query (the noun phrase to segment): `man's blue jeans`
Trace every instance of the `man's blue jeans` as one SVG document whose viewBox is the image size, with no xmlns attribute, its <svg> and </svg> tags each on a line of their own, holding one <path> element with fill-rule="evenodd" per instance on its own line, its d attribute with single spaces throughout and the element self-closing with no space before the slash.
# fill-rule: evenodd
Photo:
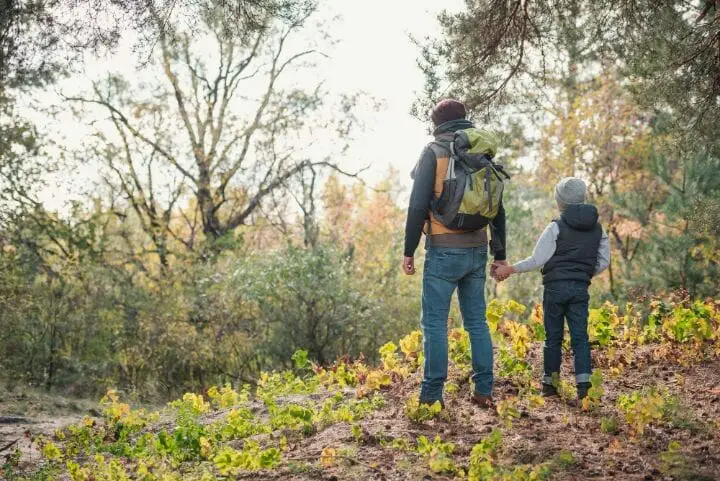
<svg viewBox="0 0 720 481">
<path fill-rule="evenodd" d="M 546 339 L 544 347 L 544 366 L 543 383 L 552 384 L 552 374 L 559 376 L 561 364 L 561 350 L 564 334 L 564 323 L 567 318 L 571 340 L 571 344 L 574 354 L 574 361 L 576 384 L 589 382 L 592 369 L 590 347 L 588 333 L 588 312 L 589 296 L 587 283 L 578 281 L 555 281 L 545 286 L 543 302 L 544 322 L 546 333 Z"/>
<path fill-rule="evenodd" d="M 447 378 L 448 368 L 448 318 L 452 294 L 457 287 L 460 306 L 465 330 L 469 333 L 472 355 L 473 380 L 476 393 L 483 395 L 491 395 L 493 383 L 493 354 L 491 337 L 486 320 L 485 285 L 486 277 L 487 247 L 463 248 L 453 248 L 431 247 L 427 249 L 423 275 L 422 305 L 422 326 L 424 338 L 424 376 L 421 387 L 420 400 L 424 402 L 442 401 L 444 384 Z"/>
</svg>

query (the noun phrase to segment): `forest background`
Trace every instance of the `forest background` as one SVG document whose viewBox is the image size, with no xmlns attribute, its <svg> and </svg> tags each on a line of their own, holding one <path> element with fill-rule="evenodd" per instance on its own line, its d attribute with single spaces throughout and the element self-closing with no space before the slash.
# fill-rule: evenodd
<svg viewBox="0 0 720 481">
<path fill-rule="evenodd" d="M 421 276 L 405 277 L 400 270 L 410 169 L 428 138 L 427 109 L 439 98 L 450 95 L 466 102 L 476 122 L 499 131 L 504 141 L 499 159 L 514 176 L 505 197 L 510 260 L 529 255 L 537 235 L 556 214 L 550 190 L 559 177 L 575 174 L 586 179 L 614 251 L 611 269 L 592 283 L 592 304 L 640 302 L 681 289 L 693 297 L 718 297 L 720 218 L 720 6 L 717 1 L 551 1 L 465 2 L 438 13 L 420 9 L 405 22 L 434 20 L 406 42 L 418 72 L 391 55 L 374 29 L 391 29 L 410 6 L 389 7 L 387 14 L 362 16 L 358 7 L 342 20 L 331 2 L 276 0 L 146 2 L 139 0 L 77 2 L 4 0 L 0 19 L 0 371 L 6 387 L 28 386 L 92 398 L 114 386 L 142 400 L 158 401 L 216 384 L 253 382 L 260 371 L 290 367 L 292 352 L 305 348 L 312 360 L 326 364 L 341 356 L 373 356 L 387 342 L 418 327 Z M 542 296 L 539 273 L 487 285 L 488 296 L 534 305 Z M 400 121 L 384 115 L 397 94 L 415 89 Z M 341 50 L 350 25 L 367 45 L 366 50 Z M 456 307 L 450 322 L 461 324 Z M 377 97 L 386 84 L 389 98 Z M 133 61 L 119 66 L 118 55 Z"/>
</svg>

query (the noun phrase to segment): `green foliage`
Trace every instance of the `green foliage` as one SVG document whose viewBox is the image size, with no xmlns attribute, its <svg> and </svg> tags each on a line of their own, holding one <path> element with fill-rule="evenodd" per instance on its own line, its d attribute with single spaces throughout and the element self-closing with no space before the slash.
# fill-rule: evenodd
<svg viewBox="0 0 720 481">
<path fill-rule="evenodd" d="M 391 370 L 398 366 L 399 357 L 397 354 L 398 346 L 392 342 L 388 342 L 379 349 L 381 360 L 383 364 L 384 369 Z"/>
<path fill-rule="evenodd" d="M 616 338 L 619 324 L 616 312 L 616 308 L 607 302 L 600 309 L 591 309 L 588 320 L 588 327 L 590 340 L 595 342 L 602 348 L 609 346 L 612 340 Z"/>
<path fill-rule="evenodd" d="M 362 438 L 362 429 L 359 425 L 355 424 L 352 424 L 351 429 L 352 434 L 355 441 L 359 443 L 361 442 Z"/>
<path fill-rule="evenodd" d="M 315 414 L 313 410 L 303 406 L 292 404 L 277 406 L 269 404 L 270 418 L 270 423 L 273 429 L 281 429 L 285 428 L 300 431 L 306 434 L 312 433 L 312 427 Z"/>
<path fill-rule="evenodd" d="M 378 347 L 375 340 L 382 337 L 376 335 L 384 326 L 372 321 L 378 310 L 378 306 L 370 303 L 355 289 L 351 261 L 346 254 L 333 248 L 319 246 L 312 250 L 290 248 L 271 256 L 261 256 L 252 270 L 247 270 L 246 282 L 250 281 L 250 298 L 258 304 L 257 321 L 269 328 L 270 336 L 259 348 L 273 359 L 284 359 L 287 353 L 306 348 L 309 357 L 323 364 L 343 355 L 357 356 L 362 352 L 375 353 Z"/>
<path fill-rule="evenodd" d="M 675 342 L 686 343 L 692 341 L 701 342 L 714 339 L 714 334 L 712 328 L 712 316 L 713 312 L 705 304 L 700 301 L 696 301 L 688 308 L 681 306 L 675 306 L 670 317 L 666 319 L 662 326 L 662 330 L 668 338 Z"/>
<path fill-rule="evenodd" d="M 509 397 L 499 401 L 496 408 L 498 415 L 507 429 L 511 428 L 514 419 L 519 419 L 521 415 L 519 408 L 519 401 L 517 397 Z"/>
<path fill-rule="evenodd" d="M 367 354 L 373 360 L 379 358 L 378 346 L 409 331 L 411 317 L 404 314 L 418 303 L 405 294 L 406 286 L 379 302 L 378 281 L 369 282 L 370 271 L 340 248 L 324 246 L 311 251 L 295 248 L 252 254 L 243 249 L 205 264 L 192 255 L 175 259 L 174 270 L 162 273 L 154 258 L 137 257 L 130 264 L 103 257 L 103 248 L 116 249 L 113 229 L 132 229 L 109 220 L 99 207 L 97 211 L 77 210 L 78 221 L 65 226 L 48 217 L 51 233 L 69 257 L 30 222 L 22 220 L 22 238 L 3 234 L 0 244 L 0 300 L 5 308 L 0 324 L 0 365 L 7 382 L 64 389 L 70 387 L 90 396 L 104 392 L 109 385 L 137 393 L 144 400 L 160 401 L 216 384 L 222 386 L 233 377 L 252 379 L 262 372 L 289 367 L 287 352 L 305 351 L 308 356 L 293 358 L 292 363 L 305 369 L 314 361 L 326 365 L 339 356 Z M 421 353 L 415 350 L 412 370 L 418 369 Z M 350 375 L 340 382 L 353 386 L 358 382 Z"/>
<path fill-rule="evenodd" d="M 511 379 L 517 386 L 524 387 L 530 383 L 532 378 L 532 368 L 529 362 L 516 356 L 513 351 L 505 346 L 501 345 L 498 350 L 498 375 Z"/>
<path fill-rule="evenodd" d="M 547 480 L 551 472 L 551 463 L 545 463 L 532 466 L 526 465 L 507 468 L 497 463 L 498 454 L 502 447 L 502 434 L 498 429 L 494 429 L 487 437 L 473 447 L 470 456 L 468 475 L 468 481 L 524 481 Z"/>
<path fill-rule="evenodd" d="M 227 408 L 239 405 L 240 404 L 248 402 L 249 398 L 249 386 L 245 385 L 240 393 L 239 393 L 232 388 L 230 384 L 226 384 L 221 388 L 219 390 L 216 386 L 212 386 L 208 391 L 208 395 L 214 407 L 219 408 Z"/>
<path fill-rule="evenodd" d="M 254 392 L 246 385 L 238 392 L 229 384 L 208 389 L 207 396 L 188 393 L 167 405 L 160 425 L 158 414 L 135 408 L 121 401 L 118 391 L 110 390 L 102 400 L 103 422 L 87 419 L 38 441 L 45 463 L 56 471 L 38 470 L 40 479 L 48 473 L 68 476 L 73 481 L 91 481 L 99 472 L 108 481 L 131 479 L 179 481 L 177 469 L 190 469 L 183 479 L 204 481 L 277 467 L 283 463 L 283 453 L 302 443 L 302 438 L 324 430 L 330 425 L 345 424 L 359 446 L 379 438 L 380 447 L 402 450 L 411 459 L 418 455 L 431 473 L 475 480 L 504 481 L 543 481 L 556 471 L 572 469 L 578 462 L 573 452 L 561 451 L 542 464 L 530 465 L 508 464 L 501 429 L 495 429 L 472 449 L 468 458 L 461 458 L 452 442 L 420 436 L 414 442 L 405 437 L 390 438 L 367 431 L 361 421 L 385 405 L 385 397 L 376 389 L 405 380 L 416 370 L 420 337 L 412 334 L 397 345 L 388 342 L 380 348 L 381 364 L 373 368 L 359 360 L 340 359 L 331 367 L 260 373 Z M 716 336 L 718 316 L 715 302 L 698 302 L 690 308 L 688 303 L 668 305 L 654 303 L 651 308 L 652 321 L 643 322 L 630 305 L 623 317 L 614 306 L 605 306 L 605 317 L 617 330 L 612 341 L 601 349 L 601 356 L 640 342 L 640 335 L 656 355 L 665 355 L 673 349 L 683 349 L 690 353 L 716 352 L 704 334 L 708 329 Z M 659 388 L 620 394 L 616 405 L 634 437 L 640 436 L 650 424 L 662 424 L 695 432 L 707 427 L 688 415 L 676 397 Z M 530 325 L 506 318 L 523 311 L 517 306 L 507 303 L 493 307 L 495 338 L 507 366 L 526 364 L 533 331 Z M 540 409 L 545 401 L 532 386 L 523 384 L 517 395 L 497 400 L 497 416 L 510 433 L 514 423 L 524 412 Z M 437 419 L 443 411 L 440 403 L 420 404 L 417 395 L 407 398 L 404 414 L 415 423 Z M 323 449 L 318 463 L 326 469 L 341 467 L 338 460 L 357 456 L 357 452 L 330 445 Z M 592 411 L 599 408 L 604 389 L 602 371 L 596 369 L 591 376 L 591 389 L 582 408 Z M 666 460 L 668 472 L 684 476 L 680 454 L 671 448 L 660 457 Z M 663 325 L 682 321 L 694 337 L 690 340 L 663 332 Z M 600 419 L 600 431 L 613 435 L 619 434 L 618 419 L 611 412 Z M 574 396 L 573 386 L 554 375 L 553 382 L 565 396 Z M 2 467 L 8 479 L 28 481 L 15 475 L 17 460 Z M 507 371 L 519 385 L 524 378 L 517 371 Z M 643 330 L 652 324 L 658 335 L 650 338 Z M 457 345 L 462 346 L 464 336 L 458 330 Z M 288 469 L 307 469 L 289 462 Z M 350 385 L 356 383 L 357 390 L 353 393 Z M 443 420 L 452 421 L 451 414 Z"/>
<path fill-rule="evenodd" d="M 6 479 L 13 481 L 17 478 L 16 474 L 19 464 L 21 457 L 21 451 L 17 448 L 15 448 L 12 453 L 6 456 L 5 460 L 2 466 L 0 466 L 0 472 L 4 477 Z"/>
<path fill-rule="evenodd" d="M 39 443 L 42 447 L 41 448 L 41 453 L 43 457 L 49 461 L 53 462 L 62 460 L 63 455 L 60 449 L 51 441 L 45 441 L 40 438 Z"/>
<path fill-rule="evenodd" d="M 414 360 L 419 364 L 420 364 L 423 346 L 422 345 L 423 336 L 421 331 L 415 330 L 400 340 L 400 349 L 406 358 Z"/>
<path fill-rule="evenodd" d="M 468 332 L 463 329 L 452 329 L 449 334 L 449 358 L 455 363 L 458 368 L 465 370 L 469 370 L 471 365 L 471 355 L 469 335 Z"/>
<path fill-rule="evenodd" d="M 474 446 L 470 455 L 468 477 L 469 481 L 483 481 L 487 479 L 491 479 L 498 474 L 494 462 L 501 447 L 502 443 L 502 435 L 501 431 L 497 429 L 493 429 L 493 431 L 479 443 Z"/>
<path fill-rule="evenodd" d="M 424 403 L 420 403 L 417 394 L 409 397 L 405 405 L 404 412 L 409 419 L 415 422 L 425 422 L 438 417 L 442 411 L 441 403 L 437 401 L 431 404 Z"/>
<path fill-rule="evenodd" d="M 358 373 L 356 369 L 347 362 L 340 360 L 329 369 L 318 367 L 316 369 L 317 376 L 321 383 L 329 387 L 335 386 L 340 388 L 353 387 L 357 386 L 358 382 Z"/>
<path fill-rule="evenodd" d="M 662 462 L 661 470 L 664 474 L 683 479 L 682 473 L 684 473 L 687 469 L 687 461 L 681 451 L 681 443 L 677 441 L 670 441 L 668 444 L 667 450 L 660 454 L 660 458 Z"/>
<path fill-rule="evenodd" d="M 617 401 L 617 406 L 621 411 L 625 413 L 626 421 L 632 430 L 632 434 L 639 436 L 643 434 L 646 427 L 650 424 L 662 420 L 665 413 L 666 401 L 664 394 L 655 389 L 649 389 L 641 392 L 635 391 L 629 394 L 624 394 L 620 395 Z"/>
<path fill-rule="evenodd" d="M 557 390 L 562 399 L 569 400 L 574 400 L 577 396 L 577 391 L 576 387 L 573 383 L 568 381 L 564 379 L 560 379 L 557 383 L 553 382 L 553 385 L 556 385 Z"/>
<path fill-rule="evenodd" d="M 278 372 L 269 373 L 265 372 L 261 373 L 256 393 L 257 396 L 263 399 L 293 394 L 308 394 L 314 392 L 318 387 L 320 383 L 316 377 L 304 378 L 299 377 L 288 371 L 277 373 Z"/>
<path fill-rule="evenodd" d="M 280 463 L 281 459 L 281 453 L 277 448 L 261 449 L 258 444 L 249 441 L 244 444 L 243 450 L 238 451 L 228 447 L 222 449 L 213 459 L 215 465 L 221 474 L 226 475 L 238 474 L 243 471 L 253 471 L 261 469 L 268 469 L 273 467 Z"/>
<path fill-rule="evenodd" d="M 712 216 L 716 216 L 720 205 L 720 181 L 714 173 L 720 166 L 720 158 L 716 142 L 714 154 L 710 152 L 707 144 L 694 147 L 672 149 L 668 152 L 659 152 L 653 156 L 650 167 L 667 193 L 659 209 L 661 216 L 668 220 L 651 226 L 647 247 L 642 256 L 643 269 L 639 270 L 634 285 L 642 285 L 646 290 L 675 289 L 686 289 L 692 297 L 713 296 L 718 292 L 712 280 L 719 274 L 717 260 L 720 254 L 717 236 L 712 227 Z M 666 225 L 673 225 L 673 231 L 669 232 Z M 683 335 L 682 328 L 675 334 Z"/>
<path fill-rule="evenodd" d="M 296 369 L 303 369 L 309 366 L 308 356 L 308 352 L 304 350 L 298 350 L 292 355 L 291 359 L 294 361 Z"/>
<path fill-rule="evenodd" d="M 601 432 L 608 434 L 619 434 L 618 421 L 616 417 L 612 416 L 613 417 L 603 417 L 601 420 Z"/>
<path fill-rule="evenodd" d="M 252 412 L 248 408 L 239 407 L 231 410 L 224 419 L 213 424 L 209 427 L 209 431 L 213 433 L 217 439 L 224 441 L 236 439 L 244 439 L 253 435 L 272 431 L 270 427 L 256 419 Z"/>
<path fill-rule="evenodd" d="M 451 474 L 460 473 L 460 469 L 455 464 L 451 458 L 456 446 L 452 443 L 444 443 L 437 435 L 431 443 L 424 435 L 417 438 L 417 452 L 422 456 L 426 458 L 430 469 L 433 473 L 440 473 Z"/>
<path fill-rule="evenodd" d="M 600 405 L 601 400 L 604 393 L 603 384 L 603 379 L 601 371 L 599 369 L 595 369 L 590 378 L 591 387 L 588 391 L 588 395 L 582 400 L 582 408 L 586 411 L 596 410 Z"/>
<path fill-rule="evenodd" d="M 576 464 L 578 462 L 572 452 L 568 451 L 562 451 L 555 456 L 555 464 L 562 469 L 566 469 Z"/>
<path fill-rule="evenodd" d="M 382 396 L 376 394 L 370 399 L 365 398 L 357 400 L 351 399 L 344 402 L 343 396 L 337 392 L 336 395 L 326 400 L 316 413 L 316 422 L 323 424 L 332 424 L 340 422 L 345 422 L 352 423 L 364 418 L 368 414 L 380 408 L 384 405 L 384 400 Z M 353 425 L 354 430 L 358 425 Z"/>
</svg>

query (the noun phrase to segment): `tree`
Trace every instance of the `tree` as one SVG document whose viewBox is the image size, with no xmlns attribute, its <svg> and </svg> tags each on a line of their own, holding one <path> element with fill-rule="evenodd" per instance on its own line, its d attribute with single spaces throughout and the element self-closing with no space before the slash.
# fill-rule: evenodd
<svg viewBox="0 0 720 481">
<path fill-rule="evenodd" d="M 663 188 L 664 195 L 656 213 L 649 218 L 647 239 L 639 253 L 639 263 L 643 268 L 635 270 L 633 277 L 627 283 L 642 290 L 675 289 L 684 289 L 692 296 L 715 296 L 718 292 L 717 277 L 720 273 L 720 247 L 718 243 L 717 224 L 708 223 L 708 217 L 716 214 L 720 200 L 720 179 L 717 174 L 720 164 L 720 160 L 701 148 L 698 152 L 693 146 L 680 145 L 653 154 L 650 167 Z"/>
<path fill-rule="evenodd" d="M 46 175 L 55 171 L 58 165 L 45 154 L 43 144 L 34 126 L 19 116 L 16 111 L 13 99 L 3 95 L 0 88 L 0 243 L 5 243 L 16 248 L 22 245 L 31 250 L 36 258 L 34 262 L 44 263 L 46 269 L 52 269 L 46 260 L 51 257 L 69 259 L 82 255 L 94 234 L 88 227 L 87 219 L 75 222 L 61 219 L 47 211 L 39 199 L 39 193 L 46 183 Z"/>
<path fill-rule="evenodd" d="M 124 33 L 133 30 L 139 34 L 138 48 L 144 52 L 150 52 L 158 41 L 158 32 L 154 27 L 154 17 L 160 18 L 163 35 L 170 32 L 179 17 L 193 26 L 209 3 L 205 0 L 95 0 L 91 2 L 80 2 L 68 0 L 1 0 L 0 5 L 0 84 L 14 86 L 48 80 L 65 69 L 64 65 L 82 62 L 82 54 L 88 51 L 96 52 L 114 48 Z M 242 35 L 247 31 L 264 29 L 272 19 L 292 21 L 312 4 L 312 0 L 221 0 L 215 3 L 227 34 Z"/>
<path fill-rule="evenodd" d="M 333 151 L 319 157 L 308 152 L 305 140 L 319 131 L 339 132 L 341 150 L 353 118 L 347 99 L 340 99 L 347 114 L 325 122 L 320 114 L 328 102 L 320 84 L 309 92 L 298 88 L 282 89 L 281 84 L 295 66 L 320 54 L 315 48 L 292 49 L 293 41 L 314 12 L 314 6 L 294 21 L 236 36 L 227 36 L 218 5 L 203 10 L 204 29 L 199 33 L 175 30 L 172 35 L 166 30 L 158 13 L 153 17 L 159 41 L 159 49 L 156 67 L 162 70 L 163 85 L 136 89 L 122 79 L 112 76 L 102 83 L 95 83 L 92 97 L 69 97 L 72 101 L 99 106 L 107 113 L 114 135 L 99 129 L 91 154 L 108 167 L 104 180 L 134 211 L 162 259 L 167 256 L 168 236 L 190 249 L 196 245 L 194 220 L 198 218 L 203 236 L 216 249 L 221 249 L 237 227 L 248 223 L 273 193 L 284 190 L 293 179 L 322 168 L 340 169 L 332 162 Z M 172 226 L 175 219 L 184 219 L 192 236 L 183 236 Z M 193 197 L 192 212 L 179 208 L 177 203 L 187 192 Z M 205 47 L 209 42 L 214 46 L 218 58 L 208 58 Z"/>
<path fill-rule="evenodd" d="M 610 273 L 610 289 L 619 296 L 618 285 L 634 286 L 644 274 L 650 256 L 674 231 L 687 241 L 679 249 L 699 251 L 696 244 L 708 231 L 693 231 L 692 225 L 710 225 L 719 214 L 714 189 L 685 190 L 684 202 L 703 207 L 695 212 L 694 224 L 687 222 L 683 209 L 670 208 L 668 202 L 679 193 L 670 185 L 685 185 L 674 176 L 672 182 L 660 175 L 651 158 L 668 158 L 674 172 L 698 172 L 690 158 L 712 163 L 719 151 L 720 77 L 720 4 L 716 1 L 640 1 L 556 2 L 544 0 L 492 1 L 468 0 L 463 12 L 441 14 L 442 37 L 424 42 L 420 64 L 426 75 L 426 89 L 414 108 L 416 112 L 442 94 L 464 98 L 475 114 L 519 120 L 540 134 L 533 157 L 538 159 L 537 179 L 540 186 L 550 186 L 562 175 L 581 175 L 590 182 L 592 200 L 600 204 L 602 221 L 610 233 L 616 255 Z M 691 257 L 682 269 L 668 265 L 674 277 L 655 276 L 654 287 L 678 287 L 676 280 L 685 277 L 684 286 L 698 286 L 684 272 L 695 269 L 700 279 L 715 269 L 707 255 Z M 660 227 L 659 222 L 675 226 L 669 231 Z"/>
<path fill-rule="evenodd" d="M 643 93 L 648 105 L 659 106 L 664 102 L 680 109 L 685 120 L 692 120 L 696 128 L 707 129 L 706 138 L 717 129 L 714 121 L 720 108 L 716 98 L 720 92 L 720 58 L 717 53 L 720 36 L 720 4 L 715 0 L 686 2 L 681 0 L 603 1 L 585 2 L 579 1 L 523 0 L 501 1 L 467 0 L 465 10 L 455 14 L 443 13 L 440 17 L 444 35 L 425 44 L 421 61 L 427 80 L 425 96 L 435 99 L 447 83 L 450 93 L 461 95 L 473 109 L 491 111 L 500 106 L 537 99 L 546 88 L 564 84 L 567 90 L 583 73 L 583 66 L 593 62 L 607 61 L 623 65 L 625 74 L 634 76 L 639 80 L 637 90 Z"/>
</svg>

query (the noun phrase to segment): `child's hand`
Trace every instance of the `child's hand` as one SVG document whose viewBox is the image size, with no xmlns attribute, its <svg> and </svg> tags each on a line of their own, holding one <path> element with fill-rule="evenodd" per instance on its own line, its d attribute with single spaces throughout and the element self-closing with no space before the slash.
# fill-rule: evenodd
<svg viewBox="0 0 720 481">
<path fill-rule="evenodd" d="M 514 270 L 512 266 L 506 265 L 496 265 L 493 272 L 493 276 L 496 281 L 501 282 L 505 280 L 513 274 Z"/>
</svg>

